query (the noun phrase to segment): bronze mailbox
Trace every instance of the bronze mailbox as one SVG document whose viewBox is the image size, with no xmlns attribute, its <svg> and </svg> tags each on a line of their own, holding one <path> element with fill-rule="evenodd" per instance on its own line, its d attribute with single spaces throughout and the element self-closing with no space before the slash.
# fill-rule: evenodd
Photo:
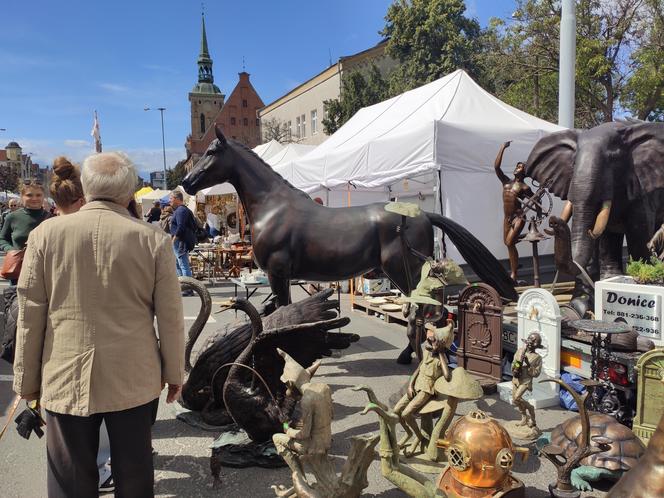
<svg viewBox="0 0 664 498">
<path fill-rule="evenodd" d="M 463 289 L 459 296 L 458 314 L 460 343 L 457 352 L 457 361 L 458 365 L 473 373 L 496 382 L 502 381 L 502 314 L 503 308 L 500 296 L 491 286 L 483 283 L 469 285 Z"/>
</svg>

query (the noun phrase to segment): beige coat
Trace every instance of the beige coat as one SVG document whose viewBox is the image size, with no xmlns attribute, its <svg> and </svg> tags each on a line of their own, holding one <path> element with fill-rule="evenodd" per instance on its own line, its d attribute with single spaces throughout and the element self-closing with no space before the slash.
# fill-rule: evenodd
<svg viewBox="0 0 664 498">
<path fill-rule="evenodd" d="M 131 217 L 126 209 L 111 202 L 93 201 L 76 213 L 47 220 L 31 233 L 18 286 L 19 312 L 14 369 L 14 390 L 21 395 L 41 392 L 41 405 L 53 412 L 80 416 L 127 409 L 144 404 L 158 397 L 163 383 L 182 384 L 184 373 L 184 331 L 182 303 L 171 239 L 158 228 Z M 153 326 L 156 316 L 159 333 L 159 339 Z"/>
</svg>

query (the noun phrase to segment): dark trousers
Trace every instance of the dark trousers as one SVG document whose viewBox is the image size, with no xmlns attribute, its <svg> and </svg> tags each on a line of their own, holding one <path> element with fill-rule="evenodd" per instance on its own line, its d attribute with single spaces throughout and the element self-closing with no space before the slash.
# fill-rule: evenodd
<svg viewBox="0 0 664 498">
<path fill-rule="evenodd" d="M 48 468 L 47 485 L 49 498 L 94 498 L 98 496 L 98 479 L 99 475 L 96 461 L 99 442 L 99 430 L 102 419 L 106 423 L 111 447 L 112 467 L 116 498 L 145 498 L 154 497 L 154 474 L 151 444 L 151 426 L 155 401 L 127 410 L 96 414 L 87 417 L 59 414 L 47 411 L 47 448 Z"/>
</svg>

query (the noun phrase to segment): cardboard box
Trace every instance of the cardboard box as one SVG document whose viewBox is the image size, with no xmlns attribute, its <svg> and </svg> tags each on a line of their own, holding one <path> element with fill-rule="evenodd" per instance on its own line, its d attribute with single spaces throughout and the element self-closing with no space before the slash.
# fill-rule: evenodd
<svg viewBox="0 0 664 498">
<path fill-rule="evenodd" d="M 387 292 L 389 292 L 390 288 L 390 280 L 386 278 L 380 278 L 378 279 L 363 279 L 363 287 L 362 291 L 364 295 L 369 295 Z"/>
</svg>

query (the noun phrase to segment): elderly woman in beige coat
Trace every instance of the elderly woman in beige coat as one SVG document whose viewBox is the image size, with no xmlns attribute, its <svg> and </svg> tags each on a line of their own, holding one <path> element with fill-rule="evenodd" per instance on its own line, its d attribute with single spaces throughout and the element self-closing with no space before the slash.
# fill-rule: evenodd
<svg viewBox="0 0 664 498">
<path fill-rule="evenodd" d="M 25 399 L 39 399 L 47 414 L 48 497 L 84 497 L 97 495 L 97 476 L 96 458 L 100 423 L 104 420 L 109 432 L 117 497 L 152 497 L 154 481 L 151 448 L 151 404 L 168 383 L 167 403 L 177 399 L 184 376 L 184 330 L 182 304 L 170 239 L 159 228 L 131 217 L 126 209 L 136 184 L 136 172 L 128 158 L 121 153 L 102 153 L 88 157 L 82 166 L 82 182 L 87 203 L 79 212 L 46 221 L 31 233 L 18 286 L 19 312 L 14 370 L 14 390 Z M 159 334 L 154 329 L 155 316 Z"/>
</svg>

